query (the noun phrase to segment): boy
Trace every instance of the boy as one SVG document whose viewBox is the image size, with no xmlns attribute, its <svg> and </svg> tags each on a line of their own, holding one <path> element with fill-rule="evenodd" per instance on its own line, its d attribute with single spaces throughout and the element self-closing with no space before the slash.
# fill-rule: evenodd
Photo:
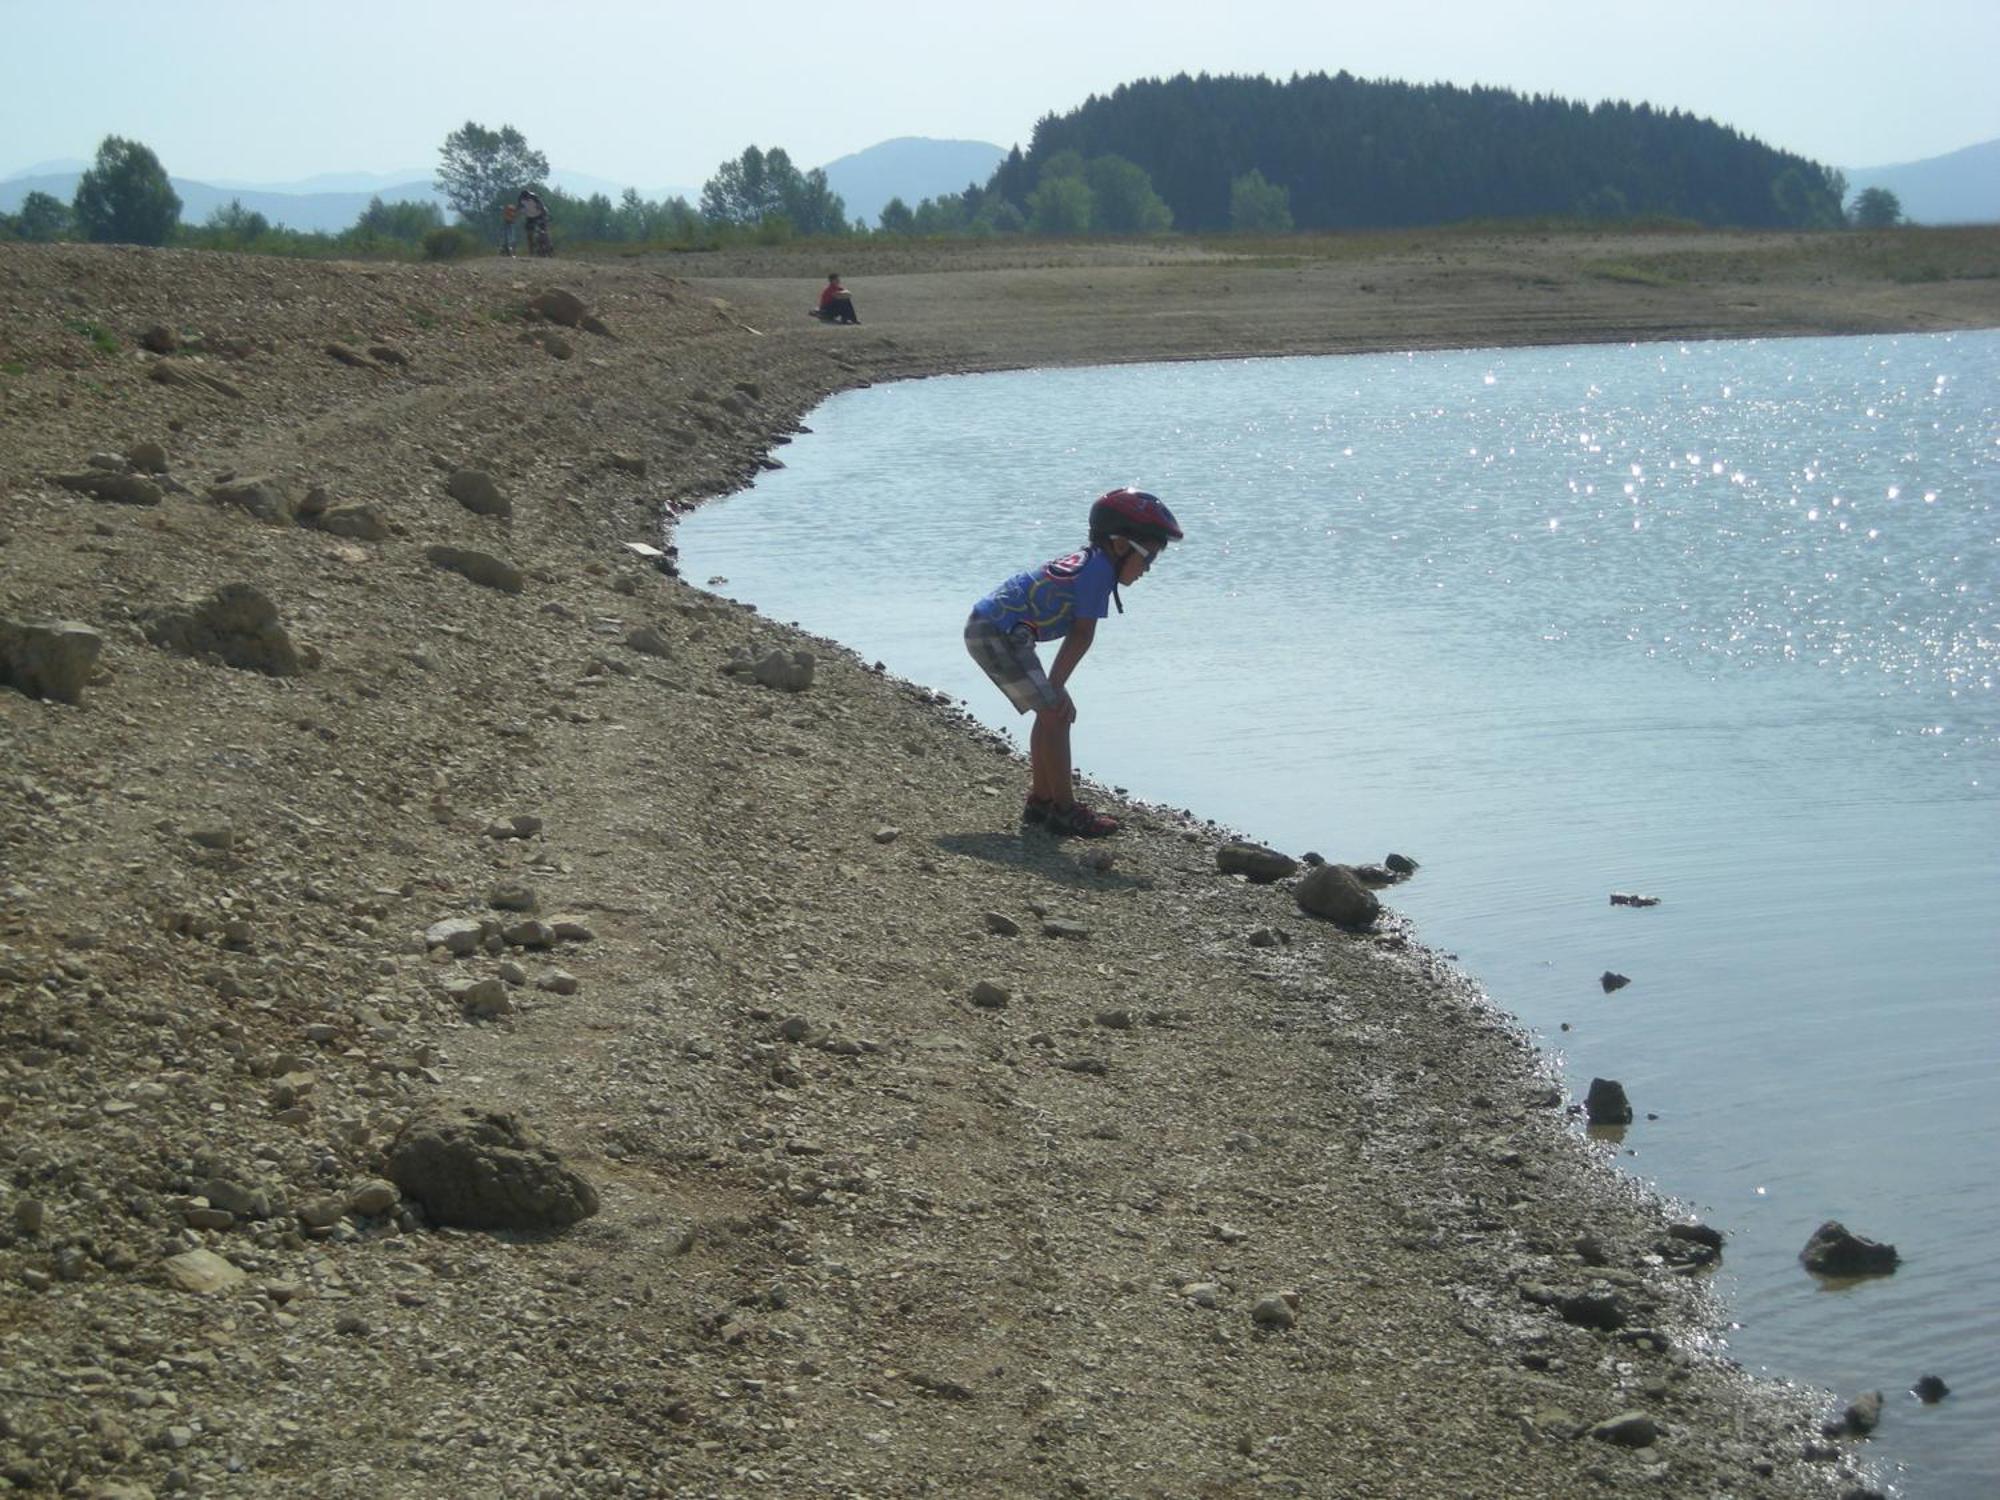
<svg viewBox="0 0 2000 1500">
<path fill-rule="evenodd" d="M 1118 831 L 1118 821 L 1074 801 L 1069 729 L 1077 714 L 1065 684 L 1092 643 L 1097 620 L 1106 617 L 1121 585 L 1129 586 L 1142 577 L 1165 545 L 1184 536 L 1169 509 L 1152 494 L 1124 487 L 1103 494 L 1090 508 L 1088 548 L 1009 578 L 974 606 L 964 632 L 968 652 L 1020 712 L 1037 714 L 1030 736 L 1031 787 L 1022 819 L 1059 835 L 1102 838 Z M 1035 650 L 1036 642 L 1063 640 L 1052 666 L 1045 674 Z"/>
</svg>

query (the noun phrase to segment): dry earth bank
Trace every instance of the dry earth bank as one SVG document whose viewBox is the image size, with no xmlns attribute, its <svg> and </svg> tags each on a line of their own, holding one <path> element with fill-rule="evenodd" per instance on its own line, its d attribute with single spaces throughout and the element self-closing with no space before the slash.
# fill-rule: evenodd
<svg viewBox="0 0 2000 1500">
<path fill-rule="evenodd" d="M 658 513 L 739 486 L 826 393 L 869 380 L 1024 363 L 1580 338 L 1994 324 L 1994 280 L 1622 283 L 1577 270 L 1635 247 L 1471 239 L 1286 260 L 1145 247 L 961 248 L 847 265 L 866 324 L 822 329 L 801 314 L 823 269 L 799 256 L 428 268 L 10 245 L 0 257 L 0 621 L 0 942 L 0 1488 L 93 1495 L 1590 1495 L 1643 1483 L 1671 1495 L 1832 1495 L 1851 1485 L 1846 1452 L 1815 1437 L 1809 1397 L 1754 1385 L 1709 1354 L 1698 1247 L 1602 1165 L 1520 1039 L 1397 928 L 1351 933 L 1301 915 L 1287 890 L 1217 873 L 1218 829 L 1138 808 L 1108 867 L 1015 830 L 1021 769 L 946 703 L 664 575 L 622 544 L 657 539 Z M 424 1127 L 461 1107 L 515 1115 L 550 1144 L 463 1156 Z M 453 1228 L 472 1186 L 541 1228 Z M 1703 236 L 1673 253 L 1748 257 L 1785 248 Z"/>
</svg>

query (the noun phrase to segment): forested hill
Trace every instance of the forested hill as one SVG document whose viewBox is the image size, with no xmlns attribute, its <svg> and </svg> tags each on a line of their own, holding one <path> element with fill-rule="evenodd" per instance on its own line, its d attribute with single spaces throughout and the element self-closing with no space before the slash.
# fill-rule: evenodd
<svg viewBox="0 0 2000 1500">
<path fill-rule="evenodd" d="M 1063 152 L 1124 158 L 1142 167 L 1183 231 L 1230 229 L 1233 185 L 1253 171 L 1289 192 L 1291 219 L 1301 229 L 1411 226 L 1487 217 L 1663 215 L 1711 224 L 1766 228 L 1837 224 L 1842 200 L 1836 173 L 1703 118 L 1626 103 L 1584 104 L 1496 89 L 1360 80 L 1345 73 L 1298 75 L 1285 83 L 1259 77 L 1188 75 L 1134 82 L 1037 124 L 1028 153 L 1013 153 L 992 183 L 1009 202 L 1025 207 L 1047 161 Z"/>
</svg>

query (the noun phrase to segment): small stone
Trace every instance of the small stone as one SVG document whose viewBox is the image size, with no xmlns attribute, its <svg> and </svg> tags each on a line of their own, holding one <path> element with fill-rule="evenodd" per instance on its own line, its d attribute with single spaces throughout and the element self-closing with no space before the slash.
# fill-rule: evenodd
<svg viewBox="0 0 2000 1500">
<path fill-rule="evenodd" d="M 346 1203 L 338 1197 L 323 1196 L 303 1203 L 295 1211 L 299 1222 L 308 1228 L 317 1229 L 329 1228 L 341 1221 L 347 1212 Z"/>
<path fill-rule="evenodd" d="M 1008 937 L 1018 936 L 1021 930 L 1019 923 L 1005 914 L 997 911 L 989 911 L 984 914 L 982 919 L 985 930 L 990 934 Z"/>
<path fill-rule="evenodd" d="M 1297 1296 L 1288 1292 L 1264 1295 L 1251 1308 L 1251 1320 L 1260 1327 L 1272 1329 L 1285 1330 L 1294 1327 L 1298 1323 Z"/>
<path fill-rule="evenodd" d="M 595 934 L 593 929 L 586 923 L 575 917 L 557 915 L 550 919 L 550 925 L 556 939 L 565 942 L 588 942 L 594 940 Z"/>
<path fill-rule="evenodd" d="M 17 1200 L 13 1208 L 13 1216 L 17 1231 L 24 1236 L 32 1237 L 41 1234 L 46 1218 L 46 1208 L 42 1200 L 30 1197 Z"/>
<path fill-rule="evenodd" d="M 533 837 L 543 831 L 544 821 L 538 816 L 530 814 L 518 814 L 508 818 L 496 820 L 489 824 L 485 832 L 487 837 L 502 840 L 513 839 L 524 840 Z"/>
<path fill-rule="evenodd" d="M 624 638 L 627 648 L 643 654 L 663 658 L 671 656 L 672 645 L 659 629 L 649 624 L 634 629 Z"/>
<path fill-rule="evenodd" d="M 496 971 L 499 977 L 510 986 L 517 987 L 525 985 L 528 980 L 527 970 L 520 964 L 510 959 L 503 960 L 496 965 Z"/>
<path fill-rule="evenodd" d="M 170 1283 L 178 1289 L 192 1294 L 205 1295 L 223 1291 L 243 1281 L 245 1273 L 223 1257 L 205 1249 L 195 1249 L 173 1256 L 165 1261 L 164 1268 Z"/>
<path fill-rule="evenodd" d="M 1658 1425 L 1652 1417 L 1642 1412 L 1627 1411 L 1591 1427 L 1590 1434 L 1593 1439 L 1616 1446 L 1631 1448 L 1650 1447 L 1659 1435 Z"/>
<path fill-rule="evenodd" d="M 168 466 L 168 456 L 162 444 L 151 441 L 139 441 L 127 448 L 124 456 L 132 471 L 149 474 L 166 473 Z"/>
<path fill-rule="evenodd" d="M 1261 845 L 1245 841 L 1232 841 L 1219 846 L 1216 857 L 1218 870 L 1225 874 L 1241 874 L 1253 883 L 1266 884 L 1289 877 L 1299 869 L 1298 862 L 1289 856 Z"/>
<path fill-rule="evenodd" d="M 24 1267 L 20 1272 L 21 1282 L 30 1290 L 38 1293 L 48 1291 L 54 1284 L 54 1279 L 48 1272 L 32 1267 Z"/>
<path fill-rule="evenodd" d="M 554 925 L 533 918 L 510 925 L 502 930 L 501 937 L 508 946 L 541 949 L 553 947 L 559 939 Z"/>
<path fill-rule="evenodd" d="M 357 1187 L 349 1196 L 347 1208 L 350 1213 L 365 1217 L 377 1217 L 387 1213 L 400 1202 L 401 1194 L 394 1184 L 382 1179 L 371 1179 Z"/>
<path fill-rule="evenodd" d="M 526 913 L 535 912 L 539 907 L 538 895 L 532 887 L 518 883 L 511 883 L 497 887 L 488 894 L 488 905 L 495 909 Z"/>
<path fill-rule="evenodd" d="M 1099 1012 L 1095 1017 L 1096 1024 L 1108 1029 L 1121 1030 L 1131 1030 L 1137 1026 L 1138 1020 L 1134 1012 L 1126 1008 L 1116 1008 Z"/>
<path fill-rule="evenodd" d="M 1383 863 L 1392 873 L 1404 877 L 1414 874 L 1419 867 L 1418 863 L 1412 858 L 1393 852 L 1385 856 Z"/>
<path fill-rule="evenodd" d="M 1248 941 L 1251 946 L 1258 948 L 1273 948 L 1281 941 L 1276 931 L 1269 927 L 1259 927 L 1249 934 Z"/>
<path fill-rule="evenodd" d="M 1942 1378 L 1934 1374 L 1928 1374 L 1919 1378 L 1910 1389 L 1924 1403 L 1933 1404 L 1944 1399 L 1949 1393 L 1949 1387 Z"/>
<path fill-rule="evenodd" d="M 1220 1290 L 1216 1283 L 1205 1282 L 1186 1285 L 1181 1288 L 1181 1295 L 1197 1306 L 1212 1309 L 1218 1305 Z"/>
<path fill-rule="evenodd" d="M 447 991 L 460 1005 L 467 1014 L 478 1019 L 494 1019 L 511 1014 L 514 1007 L 505 982 L 499 978 L 487 978 L 447 987 Z"/>
<path fill-rule="evenodd" d="M 536 989 L 562 996 L 568 996 L 576 994 L 581 986 L 577 976 L 564 970 L 556 969 L 540 977 L 536 982 Z"/>
<path fill-rule="evenodd" d="M 1839 1429 L 1852 1436 L 1866 1436 L 1874 1432 L 1880 1422 L 1884 1398 L 1880 1391 L 1870 1391 L 1857 1397 L 1844 1408 Z"/>
<path fill-rule="evenodd" d="M 1600 977 L 1600 984 L 1604 993 L 1610 993 L 1623 988 L 1631 983 L 1629 977 L 1607 969 Z"/>
<path fill-rule="evenodd" d="M 812 1033 L 813 1029 L 808 1019 L 800 1014 L 785 1018 L 779 1025 L 778 1033 L 784 1041 L 796 1043 L 805 1041 Z"/>
<path fill-rule="evenodd" d="M 475 919 L 454 918 L 439 921 L 426 930 L 424 942 L 428 948 L 443 948 L 453 956 L 466 956 L 479 951 L 483 936 L 482 924 Z"/>
<path fill-rule="evenodd" d="M 1088 938 L 1088 929 L 1078 924 L 1057 920 L 1049 920 L 1044 922 L 1041 930 L 1044 937 L 1059 940 L 1080 941 Z"/>
<path fill-rule="evenodd" d="M 460 470 L 453 473 L 447 481 L 447 492 L 467 509 L 479 515 L 505 517 L 511 516 L 512 504 L 489 474 L 479 470 Z"/>
<path fill-rule="evenodd" d="M 900 836 L 901 830 L 893 825 L 884 825 L 876 829 L 873 835 L 874 843 L 885 845 L 895 842 Z"/>
<path fill-rule="evenodd" d="M 234 846 L 234 831 L 231 824 L 223 822 L 192 827 L 188 831 L 188 837 L 196 844 L 212 850 L 227 852 Z"/>
<path fill-rule="evenodd" d="M 996 1010 L 1005 1008 L 1010 1004 L 1011 994 L 1005 987 L 991 981 L 982 979 L 973 985 L 971 993 L 971 1003 L 978 1008 Z"/>
</svg>

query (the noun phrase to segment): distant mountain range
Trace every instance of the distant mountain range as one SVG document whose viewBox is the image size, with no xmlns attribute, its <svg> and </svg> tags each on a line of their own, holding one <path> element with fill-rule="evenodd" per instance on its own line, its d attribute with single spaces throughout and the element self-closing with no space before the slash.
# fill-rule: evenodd
<svg viewBox="0 0 2000 1500">
<path fill-rule="evenodd" d="M 1852 195 L 1875 186 L 1894 192 L 1907 219 L 1923 224 L 2000 223 L 2000 138 L 1940 156 L 1914 162 L 1870 168 L 1843 168 Z"/>
<path fill-rule="evenodd" d="M 893 139 L 830 162 L 824 167 L 831 189 L 843 199 L 848 219 L 875 225 L 884 206 L 898 196 L 912 209 L 923 199 L 958 193 L 974 182 L 983 188 L 1006 153 L 1004 148 L 985 142 L 906 137 Z"/>
</svg>

